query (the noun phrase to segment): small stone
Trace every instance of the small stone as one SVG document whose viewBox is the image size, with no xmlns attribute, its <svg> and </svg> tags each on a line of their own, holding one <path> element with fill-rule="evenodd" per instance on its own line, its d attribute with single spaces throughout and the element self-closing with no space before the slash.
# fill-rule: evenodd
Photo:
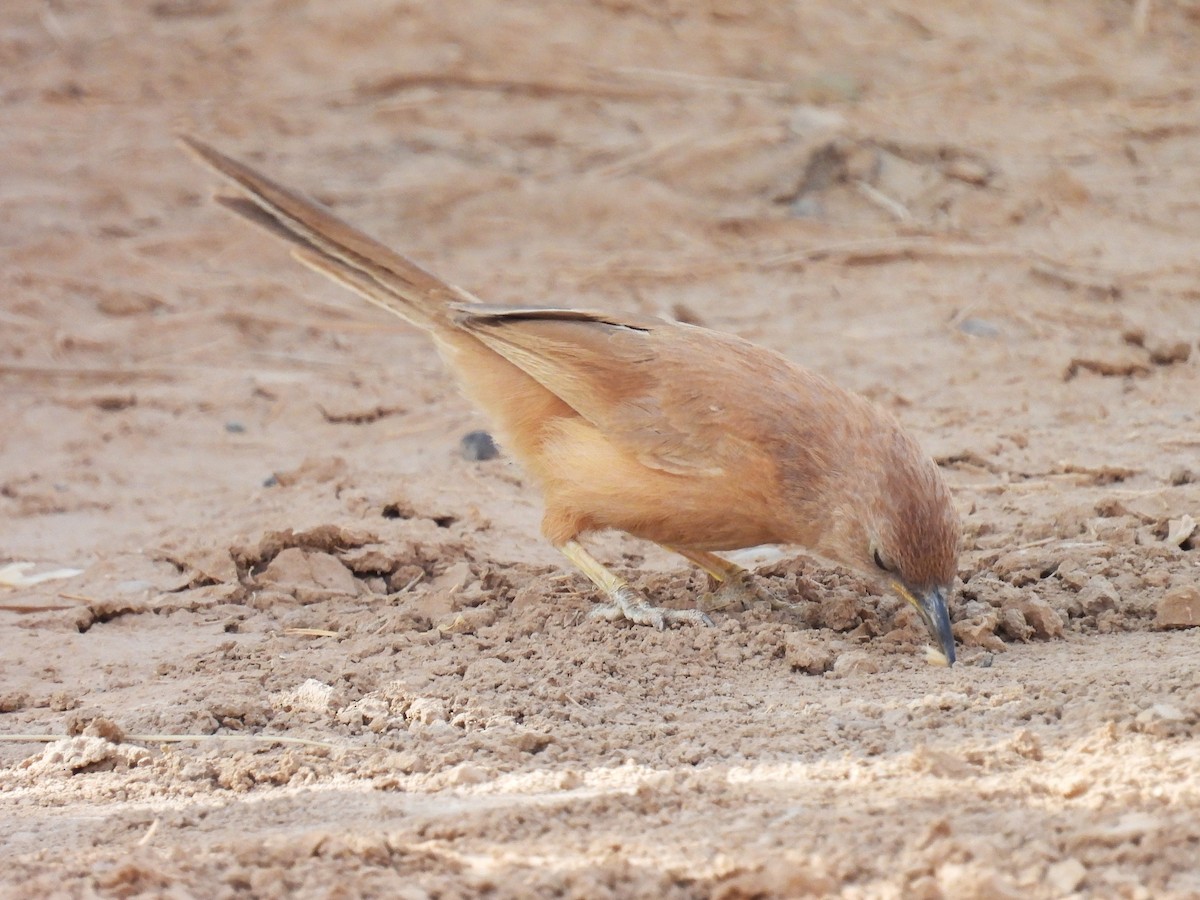
<svg viewBox="0 0 1200 900">
<path fill-rule="evenodd" d="M 1158 365 L 1169 365 L 1179 362 L 1186 362 L 1190 356 L 1191 346 L 1185 341 L 1164 341 L 1147 347 L 1152 361 Z"/>
<path fill-rule="evenodd" d="M 879 663 L 877 658 L 869 652 L 860 650 L 853 650 L 839 654 L 833 665 L 833 673 L 842 676 L 856 674 L 873 674 L 879 672 Z"/>
<path fill-rule="evenodd" d="M 1097 615 L 1107 610 L 1116 609 L 1120 602 L 1120 596 L 1113 584 L 1105 576 L 1097 575 L 1091 578 L 1079 593 L 1078 602 L 1086 615 Z"/>
<path fill-rule="evenodd" d="M 49 708 L 53 711 L 65 711 L 73 709 L 78 705 L 78 700 L 71 695 L 64 691 L 58 691 L 51 694 L 48 701 Z"/>
<path fill-rule="evenodd" d="M 785 658 L 793 671 L 802 671 L 811 675 L 823 674 L 833 666 L 834 655 L 827 643 L 818 635 L 806 632 L 790 632 L 785 637 Z"/>
<path fill-rule="evenodd" d="M 485 606 L 467 608 L 457 612 L 452 612 L 440 618 L 436 624 L 436 628 L 443 634 L 473 634 L 480 629 L 494 624 L 497 618 L 497 614 L 494 609 Z"/>
<path fill-rule="evenodd" d="M 1045 877 L 1046 882 L 1056 896 L 1063 896 L 1074 893 L 1084 881 L 1087 871 L 1083 864 L 1075 858 L 1068 858 L 1050 866 Z"/>
<path fill-rule="evenodd" d="M 145 293 L 116 290 L 100 292 L 97 302 L 97 309 L 107 315 L 117 317 L 124 317 L 154 312 L 165 305 L 163 301 L 157 297 Z"/>
<path fill-rule="evenodd" d="M 929 747 L 921 744 L 913 751 L 911 765 L 916 771 L 942 778 L 954 779 L 967 777 L 976 774 L 977 770 L 968 761 L 953 753 Z"/>
<path fill-rule="evenodd" d="M 1034 629 L 1028 624 L 1021 610 L 1013 605 L 1002 609 L 1000 619 L 1000 628 L 1009 638 L 1022 642 L 1027 642 L 1034 633 Z"/>
<path fill-rule="evenodd" d="M 296 469 L 275 472 L 274 477 L 279 486 L 288 487 L 301 483 L 325 483 L 333 481 L 345 475 L 349 468 L 344 458 L 337 456 L 331 457 L 307 457 Z"/>
<path fill-rule="evenodd" d="M 1005 644 L 995 633 L 999 623 L 999 615 L 993 612 L 987 615 L 953 623 L 952 629 L 955 637 L 964 647 L 979 647 L 994 652 L 1005 652 L 1007 648 Z"/>
<path fill-rule="evenodd" d="M 81 731 L 84 736 L 100 738 L 114 744 L 120 744 L 124 742 L 125 736 L 123 729 L 110 719 L 103 717 L 96 717 Z"/>
<path fill-rule="evenodd" d="M 448 786 L 463 786 L 477 784 L 487 781 L 489 776 L 488 772 L 484 768 L 467 763 L 461 763 L 444 773 L 443 781 Z"/>
<path fill-rule="evenodd" d="M 583 776 L 578 772 L 574 770 L 567 770 L 558 774 L 554 781 L 554 786 L 560 790 L 572 790 L 583 786 L 585 783 Z"/>
<path fill-rule="evenodd" d="M 18 711 L 25 708 L 30 705 L 30 696 L 24 692 L 16 691 L 0 695 L 0 713 L 8 713 Z"/>
<path fill-rule="evenodd" d="M 1190 585 L 1174 587 L 1167 591 L 1157 605 L 1154 626 L 1161 629 L 1184 628 L 1200 626 L 1200 588 Z"/>
<path fill-rule="evenodd" d="M 959 323 L 958 327 L 960 331 L 972 337 L 989 338 L 994 338 L 1000 335 L 1000 329 L 992 323 L 980 318 L 968 317 Z"/>
<path fill-rule="evenodd" d="M 277 554 L 258 578 L 260 584 L 274 587 L 286 593 L 294 593 L 301 599 L 321 599 L 316 595 L 321 592 L 354 596 L 358 595 L 358 586 L 351 571 L 336 557 L 325 553 L 304 551 L 297 547 L 288 547 Z"/>
<path fill-rule="evenodd" d="M 238 421 L 227 421 L 224 426 L 227 433 L 236 434 L 241 434 L 246 432 L 246 428 L 244 424 Z"/>
<path fill-rule="evenodd" d="M 1171 578 L 1171 574 L 1169 569 L 1160 567 L 1160 568 L 1151 569 L 1142 576 L 1142 583 L 1148 587 L 1161 589 L 1166 587 L 1170 584 Z"/>
<path fill-rule="evenodd" d="M 1169 477 L 1169 481 L 1172 486 L 1180 486 L 1192 483 L 1200 480 L 1200 476 L 1187 467 L 1180 466 L 1171 470 Z"/>
<path fill-rule="evenodd" d="M 986 186 L 994 176 L 993 170 L 983 162 L 966 158 L 954 158 L 945 163 L 942 170 L 946 176 L 976 186 Z"/>
<path fill-rule="evenodd" d="M 498 447 L 489 433 L 482 430 L 476 430 L 468 433 L 460 439 L 460 453 L 465 460 L 472 461 L 486 461 L 496 458 L 501 454 Z"/>
<path fill-rule="evenodd" d="M 1159 703 L 1152 706 L 1139 713 L 1136 718 L 1137 730 L 1153 736 L 1163 738 L 1172 737 L 1187 731 L 1188 715 L 1181 710 L 1168 704 Z"/>
<path fill-rule="evenodd" d="M 447 713 L 444 701 L 437 698 L 422 697 L 413 700 L 404 714 L 408 721 L 428 725 L 447 721 Z"/>
<path fill-rule="evenodd" d="M 273 708 L 285 710 L 300 710 L 316 712 L 329 711 L 337 705 L 335 690 L 332 686 L 311 678 L 291 689 L 270 694 L 268 700 Z"/>
<path fill-rule="evenodd" d="M 822 624 L 827 628 L 841 632 L 849 631 L 856 627 L 861 621 L 861 617 L 856 599 L 849 596 L 839 596 L 822 603 L 820 611 Z"/>
<path fill-rule="evenodd" d="M 1031 594 L 1024 599 L 1021 605 L 1021 611 L 1026 622 L 1032 627 L 1034 635 L 1040 639 L 1062 638 L 1064 631 L 1063 620 L 1059 614 L 1051 607 L 1049 603 L 1035 594 Z"/>
<path fill-rule="evenodd" d="M 1074 561 L 1065 561 L 1059 567 L 1056 574 L 1063 585 L 1077 592 L 1084 587 L 1091 576 Z"/>
<path fill-rule="evenodd" d="M 1022 729 L 1015 734 L 1009 743 L 1009 748 L 1018 755 L 1024 758 L 1036 761 L 1042 760 L 1044 755 L 1043 746 L 1041 740 L 1037 734 L 1027 729 Z"/>
<path fill-rule="evenodd" d="M 535 731 L 517 731 L 508 740 L 510 745 L 522 752 L 532 754 L 540 753 L 555 741 L 552 735 Z"/>
<path fill-rule="evenodd" d="M 1188 545 L 1197 530 L 1197 521 L 1191 516 L 1185 514 L 1179 518 L 1169 520 L 1166 542 L 1174 546 L 1182 548 Z"/>
<path fill-rule="evenodd" d="M 946 863 L 938 868 L 937 879 L 942 896 L 956 898 L 960 900 L 1022 900 L 1027 896 L 1026 892 L 1019 889 L 998 872 L 987 868 L 979 864 L 963 863 Z"/>
</svg>

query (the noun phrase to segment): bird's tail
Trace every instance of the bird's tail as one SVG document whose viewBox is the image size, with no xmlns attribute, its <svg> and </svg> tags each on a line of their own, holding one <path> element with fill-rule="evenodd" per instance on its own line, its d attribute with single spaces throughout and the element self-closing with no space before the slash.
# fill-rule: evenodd
<svg viewBox="0 0 1200 900">
<path fill-rule="evenodd" d="M 471 294 L 444 281 L 335 216 L 328 208 L 305 196 L 283 186 L 245 164 L 227 156 L 193 137 L 181 135 L 179 140 L 204 163 L 242 188 L 246 196 L 216 198 L 222 205 L 293 245 L 293 255 L 301 262 L 343 284 L 371 302 L 423 328 L 436 332 L 453 327 L 451 305 L 479 303 Z"/>
</svg>

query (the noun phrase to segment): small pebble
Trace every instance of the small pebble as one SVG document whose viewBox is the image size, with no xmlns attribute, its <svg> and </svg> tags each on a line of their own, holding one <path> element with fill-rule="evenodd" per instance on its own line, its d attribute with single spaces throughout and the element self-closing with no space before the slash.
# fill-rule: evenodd
<svg viewBox="0 0 1200 900">
<path fill-rule="evenodd" d="M 1182 585 L 1168 590 L 1156 605 L 1155 628 L 1164 629 L 1200 627 L 1200 589 L 1192 585 Z"/>
<path fill-rule="evenodd" d="M 246 429 L 243 423 L 236 421 L 229 421 L 225 423 L 225 428 L 226 432 L 234 434 L 240 434 L 245 433 Z"/>
<path fill-rule="evenodd" d="M 499 456 L 500 452 L 491 435 L 487 431 L 477 430 L 464 435 L 460 441 L 460 451 L 463 458 L 469 461 L 484 461 L 493 459 Z"/>
<path fill-rule="evenodd" d="M 994 338 L 1000 335 L 1000 329 L 993 324 L 985 320 L 973 317 L 969 317 L 960 322 L 958 327 L 960 331 L 970 336 L 984 338 Z"/>
</svg>

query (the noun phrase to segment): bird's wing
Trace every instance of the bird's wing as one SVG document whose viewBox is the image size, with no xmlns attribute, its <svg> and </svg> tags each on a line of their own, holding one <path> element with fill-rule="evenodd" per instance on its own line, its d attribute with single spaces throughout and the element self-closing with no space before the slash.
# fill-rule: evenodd
<svg viewBox="0 0 1200 900">
<path fill-rule="evenodd" d="M 649 317 L 619 316 L 579 310 L 461 305 L 459 324 L 496 352 L 530 375 L 598 428 L 610 440 L 634 454 L 643 464 L 674 474 L 719 475 L 749 461 L 757 448 L 746 439 L 757 429 L 744 427 L 762 404 L 763 396 L 778 391 L 789 379 L 779 377 L 790 364 L 772 352 L 748 344 L 732 336 Z"/>
</svg>

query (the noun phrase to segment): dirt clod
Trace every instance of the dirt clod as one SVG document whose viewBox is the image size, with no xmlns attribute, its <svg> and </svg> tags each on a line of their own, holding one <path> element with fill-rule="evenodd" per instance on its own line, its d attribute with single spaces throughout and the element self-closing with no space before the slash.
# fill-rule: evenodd
<svg viewBox="0 0 1200 900">
<path fill-rule="evenodd" d="M 1156 627 L 1165 629 L 1176 628 L 1188 628 L 1200 626 L 1200 588 L 1190 585 L 1185 585 L 1172 588 L 1166 592 L 1156 606 L 1154 623 Z"/>
</svg>

